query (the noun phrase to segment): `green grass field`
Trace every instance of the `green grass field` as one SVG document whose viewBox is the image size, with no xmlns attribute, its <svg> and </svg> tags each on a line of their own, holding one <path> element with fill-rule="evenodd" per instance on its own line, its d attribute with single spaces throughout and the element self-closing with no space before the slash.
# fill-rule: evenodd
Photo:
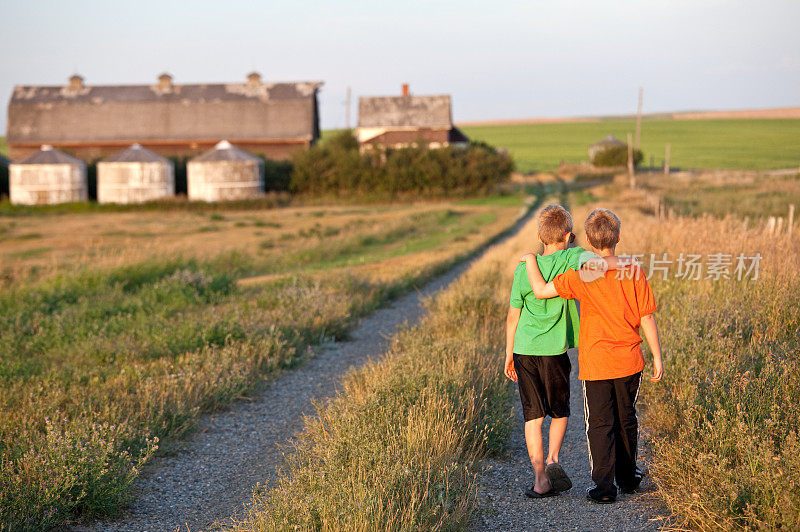
<svg viewBox="0 0 800 532">
<path fill-rule="evenodd" d="M 800 120 L 743 119 L 682 121 L 668 120 L 644 120 L 642 128 L 641 147 L 644 153 L 643 165 L 648 166 L 653 155 L 656 165 L 662 165 L 665 143 L 671 143 L 671 166 L 683 168 L 720 168 L 765 169 L 794 167 L 800 165 Z M 612 134 L 624 141 L 628 132 L 634 132 L 635 122 L 618 120 L 587 123 L 536 124 L 497 126 L 466 126 L 461 128 L 470 138 L 508 149 L 514 158 L 519 172 L 549 171 L 557 168 L 562 160 L 568 163 L 577 163 L 588 159 L 587 149 L 590 144 Z"/>
<path fill-rule="evenodd" d="M 7 145 L 5 141 L 5 137 L 0 137 L 0 155 L 7 155 L 8 149 Z"/>
</svg>

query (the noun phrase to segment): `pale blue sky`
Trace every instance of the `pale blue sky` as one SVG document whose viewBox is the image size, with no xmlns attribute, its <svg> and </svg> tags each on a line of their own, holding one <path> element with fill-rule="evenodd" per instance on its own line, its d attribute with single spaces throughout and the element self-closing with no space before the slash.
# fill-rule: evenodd
<svg viewBox="0 0 800 532">
<path fill-rule="evenodd" d="M 412 93 L 451 93 L 456 121 L 547 116 L 573 116 L 635 112 L 637 87 L 645 87 L 645 111 L 752 108 L 800 105 L 800 2 L 793 0 L 651 0 L 611 2 L 607 0 L 449 1 L 241 1 L 0 0 L 0 103 L 3 108 L 0 131 L 5 131 L 7 101 L 15 84 L 62 84 L 76 70 L 91 84 L 151 83 L 162 70 L 173 74 L 176 83 L 244 80 L 246 72 L 256 69 L 269 81 L 324 80 L 321 96 L 322 128 L 343 127 L 345 86 L 353 90 L 352 123 L 356 122 L 357 96 L 399 93 L 401 82 L 410 82 Z"/>
</svg>

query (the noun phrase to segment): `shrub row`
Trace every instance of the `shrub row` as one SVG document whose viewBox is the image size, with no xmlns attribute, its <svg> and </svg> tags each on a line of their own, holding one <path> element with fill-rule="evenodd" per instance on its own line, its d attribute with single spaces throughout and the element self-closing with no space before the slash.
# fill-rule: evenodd
<svg viewBox="0 0 800 532">
<path fill-rule="evenodd" d="M 431 149 L 420 142 L 418 146 L 397 149 L 373 150 L 361 153 L 357 142 L 350 132 L 344 132 L 304 152 L 297 153 L 293 161 L 294 166 L 289 185 L 290 192 L 304 194 L 327 195 L 373 194 L 389 197 L 410 193 L 438 196 L 485 193 L 496 185 L 508 179 L 513 168 L 513 163 L 510 157 L 485 144 L 473 143 L 466 147 L 450 147 Z"/>
</svg>

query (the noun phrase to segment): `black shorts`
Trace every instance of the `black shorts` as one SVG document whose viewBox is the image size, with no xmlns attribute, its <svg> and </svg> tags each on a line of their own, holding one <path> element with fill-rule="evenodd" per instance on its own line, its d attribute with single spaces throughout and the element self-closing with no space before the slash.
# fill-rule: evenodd
<svg viewBox="0 0 800 532">
<path fill-rule="evenodd" d="M 520 397 L 525 421 L 541 418 L 547 415 L 553 418 L 569 417 L 570 413 L 570 387 L 569 378 L 571 370 L 571 364 L 567 352 L 560 355 L 544 356 L 513 354 L 515 370 L 517 374 Z"/>
</svg>

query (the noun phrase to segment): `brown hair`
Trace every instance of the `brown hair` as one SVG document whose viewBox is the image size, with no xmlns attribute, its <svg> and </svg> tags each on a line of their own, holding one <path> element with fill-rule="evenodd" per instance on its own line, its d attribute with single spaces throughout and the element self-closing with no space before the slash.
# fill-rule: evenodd
<svg viewBox="0 0 800 532">
<path fill-rule="evenodd" d="M 568 211 L 559 205 L 552 204 L 545 207 L 540 211 L 538 219 L 538 228 L 540 240 L 545 244 L 554 244 L 563 241 L 566 233 L 572 232 L 573 226 L 572 218 Z"/>
<path fill-rule="evenodd" d="M 619 219 L 612 211 L 605 209 L 594 209 L 587 218 L 585 222 L 585 231 L 590 244 L 597 249 L 607 249 L 616 245 L 619 241 L 621 223 Z"/>
</svg>

